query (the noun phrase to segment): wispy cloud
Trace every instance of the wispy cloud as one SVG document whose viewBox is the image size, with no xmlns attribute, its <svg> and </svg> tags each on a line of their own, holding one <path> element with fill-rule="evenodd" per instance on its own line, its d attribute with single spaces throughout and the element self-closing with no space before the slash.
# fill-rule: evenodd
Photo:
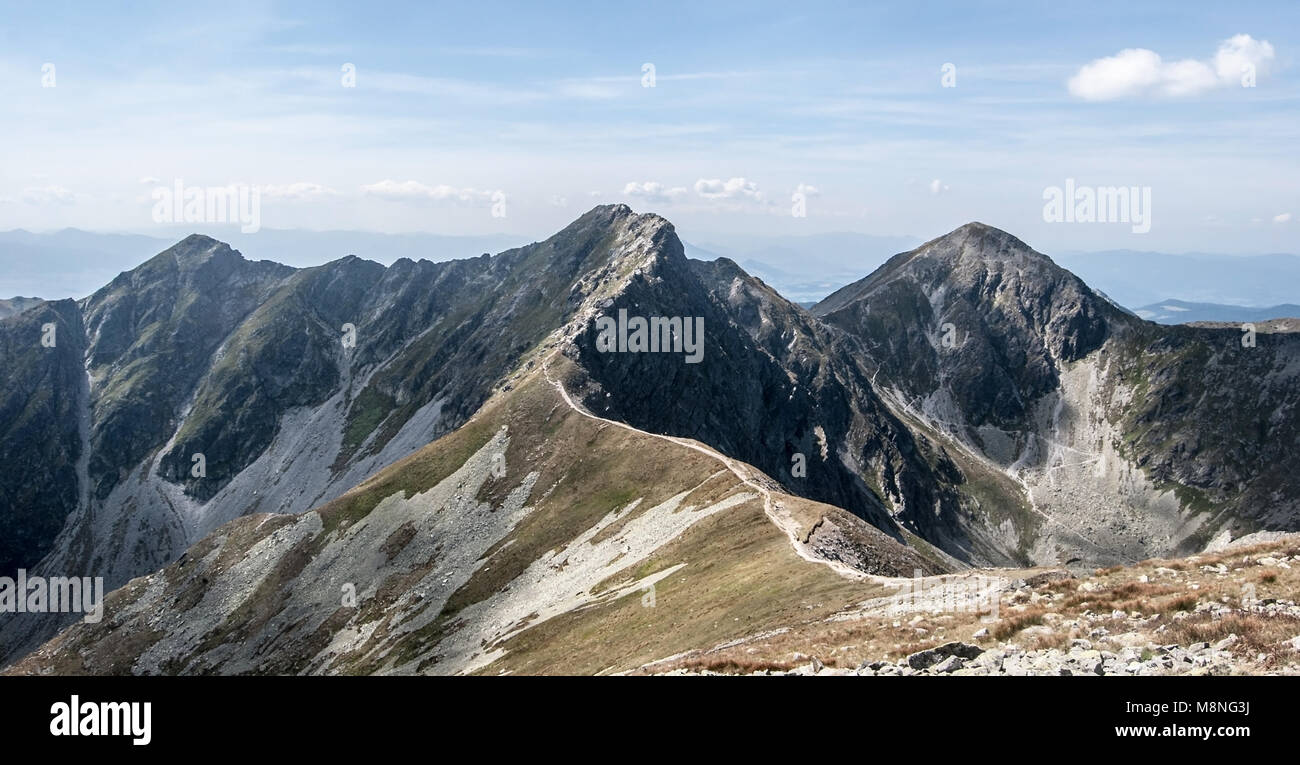
<svg viewBox="0 0 1300 765">
<path fill-rule="evenodd" d="M 389 201 L 402 201 L 406 202 L 419 201 L 474 203 L 489 202 L 497 192 L 493 190 L 481 190 L 465 187 L 459 188 L 444 184 L 431 186 L 412 180 L 400 182 L 386 179 L 375 183 L 362 186 L 360 191 L 365 195 Z"/>
<path fill-rule="evenodd" d="M 684 187 L 669 187 L 657 182 L 628 182 L 622 191 L 625 196 L 637 198 L 653 202 L 665 202 L 674 201 L 685 197 L 690 192 Z"/>
<path fill-rule="evenodd" d="M 294 182 L 296 183 L 282 184 L 260 185 L 256 187 L 264 198 L 280 199 L 305 200 L 325 196 L 340 195 L 339 191 L 317 183 L 309 182 Z"/>
<path fill-rule="evenodd" d="M 726 180 L 718 179 L 700 179 L 695 182 L 694 189 L 699 196 L 708 199 L 748 199 L 756 201 L 763 201 L 764 196 L 756 183 L 743 177 L 734 177 Z"/>
<path fill-rule="evenodd" d="M 34 205 L 71 204 L 76 201 L 76 194 L 63 186 L 57 185 L 47 185 L 38 187 L 28 187 L 23 190 L 20 197 L 23 202 Z"/>
</svg>

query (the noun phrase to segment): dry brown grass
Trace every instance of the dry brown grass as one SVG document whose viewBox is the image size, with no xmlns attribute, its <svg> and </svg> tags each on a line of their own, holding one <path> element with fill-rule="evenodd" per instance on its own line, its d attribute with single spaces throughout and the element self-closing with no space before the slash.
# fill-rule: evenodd
<svg viewBox="0 0 1300 765">
<path fill-rule="evenodd" d="M 1052 611 L 1041 607 L 1033 607 L 1021 612 L 1013 614 L 1003 619 L 994 627 L 990 631 L 991 636 L 998 640 L 1006 640 L 1028 627 L 1043 624 L 1045 615 Z"/>
<path fill-rule="evenodd" d="M 1171 598 L 1167 598 L 1157 601 L 1152 604 L 1152 609 L 1155 613 L 1159 613 L 1165 615 L 1170 615 L 1179 612 L 1193 612 L 1198 602 L 1197 596 L 1193 593 L 1182 594 Z"/>
<path fill-rule="evenodd" d="M 727 674 L 751 674 L 763 671 L 787 671 L 799 665 L 793 663 L 776 661 L 756 660 L 748 660 L 733 658 L 720 659 L 714 658 L 699 657 L 682 662 L 679 667 L 690 671 L 711 672 Z M 823 663 L 827 666 L 836 666 L 832 660 Z"/>
<path fill-rule="evenodd" d="M 1072 609 L 1085 608 L 1097 611 L 1121 610 L 1126 612 L 1147 610 L 1151 605 L 1151 598 L 1172 594 L 1185 594 L 1184 590 L 1166 584 L 1129 581 L 1110 588 L 1091 592 L 1078 591 L 1067 597 L 1062 605 L 1063 609 Z"/>
<path fill-rule="evenodd" d="M 1181 642 L 1190 643 L 1202 642 L 1215 643 L 1234 634 L 1239 638 L 1229 649 L 1235 654 L 1252 660 L 1260 653 L 1267 655 L 1266 667 L 1278 666 L 1294 659 L 1291 649 L 1280 644 L 1300 633 L 1300 619 L 1284 615 L 1268 616 L 1260 614 L 1246 613 L 1230 615 L 1221 618 L 1203 614 L 1171 624 L 1169 632 Z"/>
</svg>

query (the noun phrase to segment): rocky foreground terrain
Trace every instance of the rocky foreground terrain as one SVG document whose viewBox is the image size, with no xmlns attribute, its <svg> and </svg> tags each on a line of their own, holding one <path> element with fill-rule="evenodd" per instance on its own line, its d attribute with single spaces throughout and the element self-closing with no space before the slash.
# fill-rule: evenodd
<svg viewBox="0 0 1300 765">
<path fill-rule="evenodd" d="M 970 675 L 1175 675 L 1300 674 L 1300 534 L 1257 543 L 1248 538 L 1226 550 L 1182 559 L 1153 560 L 1076 577 L 1062 570 L 969 572 L 955 577 L 940 577 L 924 599 L 901 599 L 897 596 L 866 602 L 822 620 L 645 665 L 637 673 L 853 676 Z M 975 579 L 999 582 L 998 608 L 955 612 L 944 605 L 944 588 Z"/>
</svg>

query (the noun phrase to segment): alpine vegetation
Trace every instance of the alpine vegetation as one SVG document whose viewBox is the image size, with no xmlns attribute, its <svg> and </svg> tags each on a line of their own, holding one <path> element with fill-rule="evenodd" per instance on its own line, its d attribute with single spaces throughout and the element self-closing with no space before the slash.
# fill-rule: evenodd
<svg viewBox="0 0 1300 765">
<path fill-rule="evenodd" d="M 596 347 L 599 352 L 658 353 L 685 353 L 685 362 L 690 364 L 699 363 L 703 357 L 704 317 L 628 316 L 628 310 L 620 308 L 617 320 L 604 314 L 596 319 L 597 332 Z"/>
</svg>

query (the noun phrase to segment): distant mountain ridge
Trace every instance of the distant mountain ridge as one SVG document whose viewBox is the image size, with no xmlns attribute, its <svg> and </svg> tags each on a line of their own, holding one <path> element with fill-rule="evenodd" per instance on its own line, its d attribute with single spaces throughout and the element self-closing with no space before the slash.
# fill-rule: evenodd
<svg viewBox="0 0 1300 765">
<path fill-rule="evenodd" d="M 1197 322 L 1261 322 L 1276 319 L 1300 317 L 1300 304 L 1284 304 L 1266 307 L 1253 307 L 1206 303 L 1196 303 L 1173 299 L 1166 299 L 1137 309 L 1133 312 L 1142 318 L 1162 324 L 1189 324 Z"/>
<path fill-rule="evenodd" d="M 42 302 L 42 298 L 26 297 L 17 296 L 9 299 L 0 299 L 0 319 L 22 312 L 33 306 Z"/>
<path fill-rule="evenodd" d="M 66 229 L 42 234 L 20 230 L 0 231 L 0 294 L 36 294 L 51 298 L 81 298 L 87 296 L 118 274 L 138 266 L 142 254 L 159 252 L 184 237 L 185 233 L 169 236 L 89 232 L 76 229 Z M 527 237 L 505 235 L 457 236 L 422 233 L 391 234 L 357 231 L 327 231 L 263 229 L 254 234 L 243 234 L 238 227 L 208 229 L 210 234 L 255 259 L 273 258 L 281 264 L 309 268 L 350 254 L 387 264 L 401 259 L 441 261 L 498 252 L 528 242 Z"/>
<path fill-rule="evenodd" d="M 1065 252 L 1054 256 L 1057 263 L 1130 310 L 1175 298 L 1190 302 L 1263 307 L 1275 304 L 1300 304 L 1300 256 L 1288 254 L 1231 255 L 1114 250 L 1093 252 Z M 876 268 L 894 254 L 919 245 L 919 238 L 843 232 L 799 235 L 703 234 L 683 242 L 688 257 L 707 261 L 726 256 L 794 302 L 812 304 Z M 138 265 L 141 255 L 166 249 L 187 231 L 174 236 L 101 233 L 67 229 L 58 232 L 36 233 L 19 230 L 0 232 L 0 294 L 25 294 L 78 299 L 93 292 L 118 273 Z M 267 259 L 297 267 L 309 267 L 350 254 L 387 264 L 403 258 L 439 261 L 493 253 L 527 243 L 528 237 L 505 235 L 456 236 L 432 234 L 263 229 L 255 234 L 244 234 L 236 227 L 209 229 L 207 233 L 254 259 Z"/>
<path fill-rule="evenodd" d="M 1300 256 L 1292 254 L 1228 255 L 1194 253 L 1176 254 L 1122 250 L 1081 253 L 1073 252 L 1055 256 L 1058 263 L 1130 309 L 1157 303 L 1173 296 L 1183 301 L 1263 307 L 1281 304 L 1300 304 Z"/>
</svg>

